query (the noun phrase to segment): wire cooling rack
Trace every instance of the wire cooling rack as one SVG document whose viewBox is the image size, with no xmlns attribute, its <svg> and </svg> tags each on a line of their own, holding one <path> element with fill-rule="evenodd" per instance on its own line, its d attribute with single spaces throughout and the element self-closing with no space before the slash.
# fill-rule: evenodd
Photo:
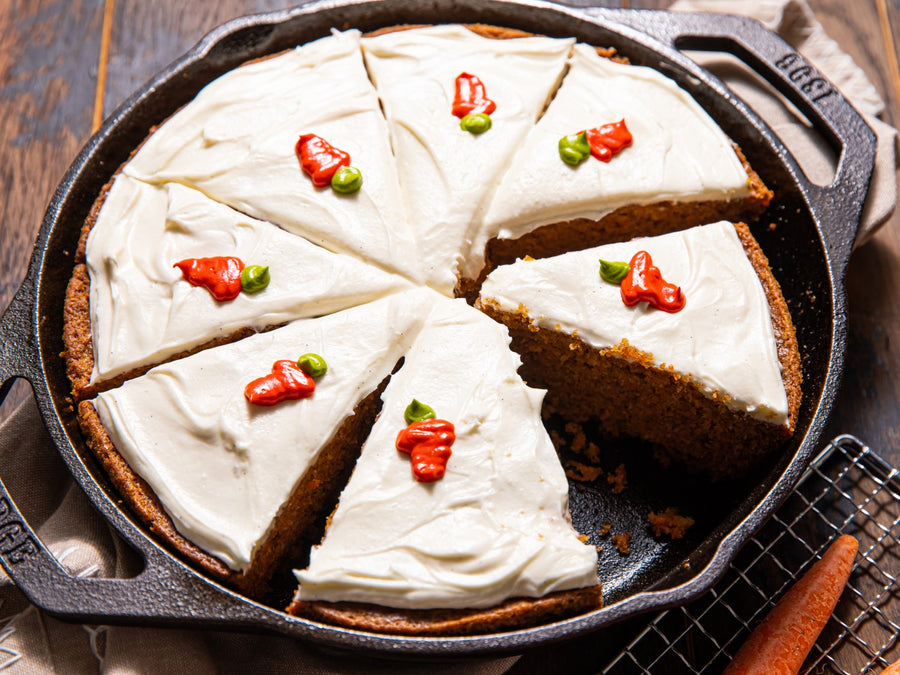
<svg viewBox="0 0 900 675">
<path fill-rule="evenodd" d="M 796 488 L 772 519 L 746 544 L 721 580 L 705 595 L 691 604 L 659 613 L 605 668 L 603 674 L 662 673 L 721 673 L 744 640 L 791 584 L 815 562 L 838 534 L 851 534 L 859 540 L 860 546 L 855 569 L 835 611 L 805 663 L 802 673 L 875 674 L 900 657 L 900 474 L 855 437 L 844 435 L 833 440 L 811 465 Z"/>
</svg>

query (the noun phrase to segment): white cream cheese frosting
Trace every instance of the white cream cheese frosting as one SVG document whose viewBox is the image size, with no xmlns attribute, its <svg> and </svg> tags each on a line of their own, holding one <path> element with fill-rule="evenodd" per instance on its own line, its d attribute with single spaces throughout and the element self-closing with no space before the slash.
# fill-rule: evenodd
<svg viewBox="0 0 900 675">
<path fill-rule="evenodd" d="M 157 367 L 117 388 L 100 394 L 94 401 L 98 414 L 117 449 L 135 472 L 150 484 L 181 534 L 235 570 L 246 570 L 278 511 L 318 454 L 359 401 L 372 392 L 408 350 L 428 309 L 422 307 L 433 292 L 415 289 L 320 318 L 298 320 L 286 326 Z M 269 373 L 275 360 L 294 359 L 309 351 L 321 355 L 328 365 L 328 372 L 318 380 L 313 395 L 305 399 L 284 401 L 271 407 L 252 405 L 244 398 L 244 388 L 250 382 Z"/>
<path fill-rule="evenodd" d="M 598 55 L 592 47 L 580 43 L 574 48 L 567 74 L 546 113 L 529 134 L 507 170 L 488 209 L 481 232 L 473 243 L 472 256 L 482 256 L 485 243 L 492 238 L 516 238 L 542 225 L 577 218 L 598 219 L 621 206 L 665 201 L 725 200 L 749 196 L 748 176 L 726 135 L 688 93 L 671 80 L 650 68 L 621 64 Z M 606 163 L 590 157 L 575 167 L 561 161 L 557 144 L 561 137 L 624 119 L 634 142 Z"/>
<path fill-rule="evenodd" d="M 148 137 L 114 182 L 87 243 L 96 382 L 242 329 L 288 325 L 162 365 L 94 399 L 101 421 L 124 459 L 153 488 L 181 534 L 235 570 L 247 570 L 280 508 L 348 414 L 405 358 L 382 396 L 384 404 L 322 544 L 313 550 L 309 569 L 296 571 L 300 600 L 357 601 L 398 608 L 476 608 L 596 584 L 596 549 L 581 542 L 569 521 L 566 478 L 540 417 L 544 392 L 525 386 L 505 328 L 452 296 L 458 276 L 477 278 L 490 237 L 515 238 L 543 224 L 579 217 L 597 218 L 623 205 L 672 200 L 722 200 L 748 196 L 747 175 L 726 136 L 688 94 L 654 70 L 614 63 L 568 38 L 484 39 L 461 26 L 436 26 L 362 39 L 353 29 L 235 69 L 212 82 Z M 783 424 L 787 411 L 766 299 L 731 225 L 722 223 L 641 242 L 668 279 L 681 284 L 689 300 L 680 315 L 623 306 L 616 286 L 599 281 L 597 258 L 630 260 L 636 242 L 499 268 L 487 279 L 481 295 L 514 312 L 525 305 L 540 325 L 570 331 L 601 349 L 623 340 L 696 379 L 708 391 L 727 391 L 732 407 Z M 409 457 L 394 448 L 406 406 L 414 396 L 455 425 L 457 436 L 444 478 L 430 485 L 414 480 Z M 233 254 L 248 264 L 270 265 L 272 280 L 266 291 L 223 303 L 184 281 L 174 261 Z M 283 358 L 294 359 L 306 352 L 322 354 L 330 367 L 311 398 L 260 408 L 245 401 L 243 388 Z M 315 133 L 349 154 L 363 176 L 362 190 L 348 196 L 312 186 L 294 151 L 303 133 Z M 625 118 L 635 143 L 607 164 L 590 159 L 574 169 L 559 160 L 559 137 Z M 490 131 L 476 136 L 462 130 L 451 111 L 457 74 L 477 74 L 497 106 Z"/>
<path fill-rule="evenodd" d="M 357 601 L 402 608 L 487 608 L 512 597 L 538 597 L 551 592 L 596 584 L 596 549 L 580 541 L 568 518 L 568 483 L 540 416 L 544 391 L 528 388 L 518 376 L 519 357 L 510 351 L 507 330 L 460 300 L 436 299 L 427 322 L 382 396 L 384 405 L 321 544 L 312 550 L 309 568 L 297 572 L 300 600 Z M 418 483 L 412 475 L 409 456 L 395 450 L 396 435 L 405 427 L 404 410 L 413 397 L 432 407 L 437 417 L 452 422 L 457 436 L 443 478 L 433 483 Z"/>
<path fill-rule="evenodd" d="M 122 171 L 146 182 L 182 182 L 244 213 L 276 224 L 330 250 L 351 255 L 414 279 L 419 279 L 414 241 L 406 220 L 387 128 L 377 97 L 363 63 L 358 31 L 352 30 L 320 39 L 279 55 L 243 65 L 218 77 L 150 136 Z M 351 155 L 351 164 L 362 171 L 363 187 L 354 194 L 339 194 L 328 187 L 317 188 L 301 169 L 294 149 L 301 134 L 314 133 Z"/>
<path fill-rule="evenodd" d="M 648 354 L 659 367 L 670 366 L 681 373 L 690 375 L 706 393 L 725 393 L 728 407 L 776 424 L 787 424 L 788 407 L 767 298 L 732 224 L 724 221 L 675 233 L 603 246 L 539 260 L 520 260 L 492 271 L 482 286 L 480 298 L 510 312 L 524 311 L 541 327 L 575 334 L 587 344 L 600 349 L 618 345 L 623 341 Z M 600 279 L 598 260 L 629 262 L 637 251 L 646 250 L 666 281 L 680 286 L 687 300 L 683 309 L 675 314 L 660 311 L 643 302 L 628 308 L 621 299 L 620 286 Z"/>
<path fill-rule="evenodd" d="M 219 338 L 226 338 L 241 328 L 262 329 L 296 319 L 332 313 L 411 286 L 405 279 L 360 262 L 354 258 L 332 253 L 269 223 L 250 218 L 187 187 L 172 183 L 159 187 L 119 175 L 111 188 L 87 243 L 94 364 L 93 381 L 104 380 L 137 367 L 157 363 L 177 353 Z M 183 259 L 235 255 L 247 265 L 269 266 L 271 281 L 264 290 L 218 303 L 206 289 L 189 284 L 174 264 Z"/>
<path fill-rule="evenodd" d="M 529 132 L 558 85 L 574 40 L 530 37 L 501 40 L 482 37 L 459 25 L 442 25 L 394 32 L 361 40 L 369 72 L 381 99 L 390 128 L 408 213 L 416 234 L 427 283 L 440 291 L 452 296 L 459 271 L 470 278 L 476 278 L 480 270 L 464 262 L 473 223 L 480 222 L 489 199 L 520 140 Z M 460 128 L 460 120 L 452 114 L 456 79 L 462 72 L 477 76 L 485 86 L 488 97 L 496 103 L 490 130 L 474 135 Z"/>
</svg>

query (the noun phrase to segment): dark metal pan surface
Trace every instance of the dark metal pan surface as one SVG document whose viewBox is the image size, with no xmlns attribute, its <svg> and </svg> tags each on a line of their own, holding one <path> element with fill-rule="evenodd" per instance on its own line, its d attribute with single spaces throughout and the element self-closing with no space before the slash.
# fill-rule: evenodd
<svg viewBox="0 0 900 675">
<path fill-rule="evenodd" d="M 18 512 L 5 487 L 0 486 L 0 563 L 35 604 L 58 616 L 78 621 L 197 626 L 274 632 L 303 638 L 325 646 L 400 655 L 443 656 L 515 651 L 583 634 L 643 612 L 686 602 L 709 589 L 739 549 L 789 493 L 817 447 L 843 370 L 846 335 L 846 313 L 843 279 L 874 160 L 874 135 L 843 97 L 793 49 L 753 21 L 733 17 L 559 6 L 533 0 L 405 0 L 312 2 L 292 10 L 238 19 L 217 29 L 128 100 L 106 122 L 73 163 L 47 209 L 26 278 L 0 322 L 0 401 L 16 376 L 30 380 L 49 433 L 73 475 L 100 512 L 144 559 L 144 569 L 132 579 L 76 579 L 62 569 Z M 654 470 L 642 448 L 627 444 L 609 449 L 610 457 L 628 454 L 629 490 L 615 497 L 597 485 L 570 489 L 573 520 L 582 532 L 592 532 L 608 520 L 633 533 L 630 555 L 620 556 L 611 545 L 604 546 L 600 573 L 607 607 L 589 614 L 527 630 L 486 636 L 414 639 L 362 633 L 304 621 L 239 595 L 203 577 L 155 543 L 133 515 L 117 506 L 117 496 L 82 441 L 68 396 L 69 388 L 61 358 L 63 303 L 81 225 L 102 186 L 152 128 L 193 97 L 210 80 L 245 61 L 321 37 L 333 27 L 353 26 L 366 31 L 399 23 L 484 22 L 613 47 L 636 64 L 654 66 L 690 92 L 738 144 L 777 197 L 754 232 L 780 282 L 795 321 L 803 362 L 804 398 L 795 438 L 750 476 L 714 487 L 682 474 Z M 773 132 L 720 82 L 680 53 L 680 49 L 725 51 L 739 57 L 791 101 L 827 139 L 841 157 L 833 184 L 822 187 L 811 184 Z M 658 541 L 645 532 L 644 513 L 672 504 L 698 517 L 685 539 L 675 542 Z"/>
</svg>

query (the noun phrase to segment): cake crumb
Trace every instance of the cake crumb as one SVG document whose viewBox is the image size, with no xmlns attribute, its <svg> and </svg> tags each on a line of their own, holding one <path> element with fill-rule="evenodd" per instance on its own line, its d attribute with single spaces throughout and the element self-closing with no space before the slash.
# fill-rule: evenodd
<svg viewBox="0 0 900 675">
<path fill-rule="evenodd" d="M 569 445 L 570 450 L 575 453 L 580 454 L 587 444 L 587 437 L 581 426 L 575 423 L 570 422 L 565 425 L 565 432 L 573 437 Z"/>
<path fill-rule="evenodd" d="M 579 533 L 578 538 L 582 543 L 587 543 L 589 536 L 584 534 L 580 534 Z"/>
<path fill-rule="evenodd" d="M 594 467 L 572 460 L 566 462 L 565 469 L 566 476 L 573 480 L 581 482 L 590 482 L 595 480 L 604 473 L 601 467 Z"/>
<path fill-rule="evenodd" d="M 624 555 L 628 555 L 630 551 L 630 540 L 631 532 L 612 535 L 611 539 L 616 546 L 620 554 Z"/>
<path fill-rule="evenodd" d="M 608 534 L 612 527 L 612 522 L 606 522 L 598 529 L 598 533 L 600 536 L 604 536 Z"/>
<path fill-rule="evenodd" d="M 625 490 L 627 486 L 627 481 L 625 465 L 623 464 L 619 464 L 613 473 L 607 474 L 607 481 L 612 487 L 612 494 L 619 494 Z"/>
<path fill-rule="evenodd" d="M 534 258 L 530 255 L 526 254 L 523 258 L 522 260 L 525 261 L 534 261 Z"/>
<path fill-rule="evenodd" d="M 687 516 L 680 515 L 677 507 L 670 506 L 661 513 L 651 512 L 647 516 L 655 537 L 666 535 L 670 536 L 672 540 L 682 539 L 686 532 L 694 523 L 694 519 Z"/>
</svg>

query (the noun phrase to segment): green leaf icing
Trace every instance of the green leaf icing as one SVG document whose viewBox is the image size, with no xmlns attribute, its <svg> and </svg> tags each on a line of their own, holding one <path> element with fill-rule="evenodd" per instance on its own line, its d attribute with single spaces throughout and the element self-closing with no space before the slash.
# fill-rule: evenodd
<svg viewBox="0 0 900 675">
<path fill-rule="evenodd" d="M 580 133 L 563 136 L 558 143 L 558 147 L 560 158 L 566 163 L 574 166 L 579 164 L 590 156 L 590 147 L 587 140 L 585 131 Z"/>
<path fill-rule="evenodd" d="M 467 114 L 462 117 L 459 124 L 460 128 L 473 134 L 480 134 L 490 129 L 492 125 L 492 121 L 489 115 L 483 113 Z"/>
<path fill-rule="evenodd" d="M 312 378 L 317 379 L 322 376 L 327 372 L 327 364 L 323 358 L 317 354 L 313 353 L 308 353 L 301 356 L 297 362 L 298 366 L 301 370 Z"/>
<path fill-rule="evenodd" d="M 600 270 L 599 274 L 604 281 L 615 284 L 619 284 L 629 272 L 629 263 L 617 261 L 607 261 L 600 259 Z"/>
<path fill-rule="evenodd" d="M 334 191 L 343 194 L 348 194 L 353 193 L 359 190 L 363 183 L 362 174 L 358 168 L 350 166 L 343 166 L 336 171 L 331 180 L 331 186 Z"/>
<path fill-rule="evenodd" d="M 270 282 L 269 266 L 249 265 L 242 270 L 240 278 L 242 291 L 249 294 L 256 293 L 266 288 Z"/>
<path fill-rule="evenodd" d="M 408 424 L 429 419 L 433 419 L 436 416 L 434 411 L 431 407 L 420 402 L 414 398 L 404 411 L 404 418 Z"/>
</svg>

